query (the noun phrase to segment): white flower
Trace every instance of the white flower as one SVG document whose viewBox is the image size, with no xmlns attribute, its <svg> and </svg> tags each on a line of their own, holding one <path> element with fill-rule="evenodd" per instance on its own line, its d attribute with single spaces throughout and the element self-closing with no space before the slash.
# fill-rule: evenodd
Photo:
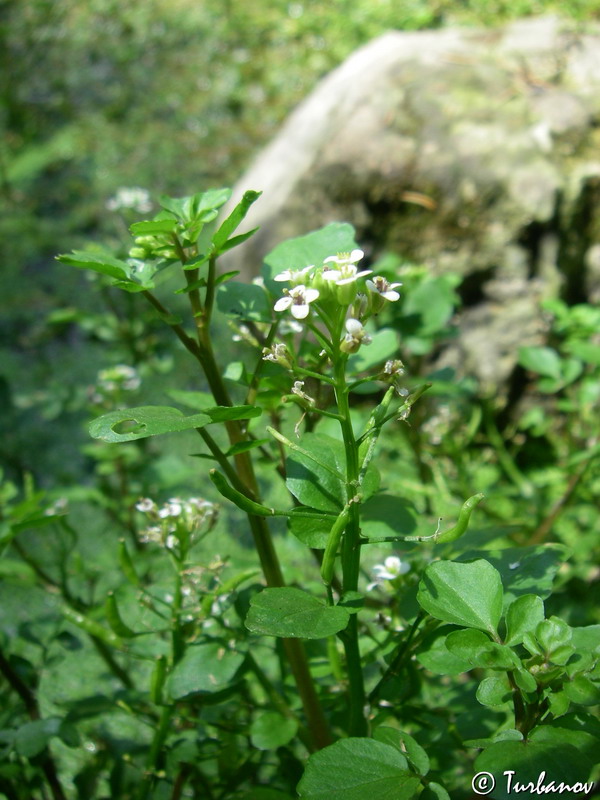
<svg viewBox="0 0 600 800">
<path fill-rule="evenodd" d="M 148 498 L 141 498 L 136 504 L 136 509 L 143 513 L 148 513 L 153 511 L 156 509 L 156 505 L 152 499 Z"/>
<path fill-rule="evenodd" d="M 324 263 L 332 262 L 340 266 L 345 266 L 350 264 L 354 265 L 364 257 L 364 252 L 358 248 L 349 253 L 339 253 L 334 256 L 330 256 L 324 259 Z"/>
<path fill-rule="evenodd" d="M 349 318 L 346 322 L 346 327 L 347 333 L 340 345 L 341 352 L 349 353 L 353 353 L 357 351 L 362 344 L 367 345 L 371 343 L 372 339 L 366 332 L 361 322 L 353 318 Z"/>
<path fill-rule="evenodd" d="M 393 580 L 405 574 L 410 570 L 410 566 L 407 562 L 403 562 L 398 556 L 388 556 L 385 560 L 383 564 L 378 564 L 374 565 L 373 570 L 375 580 L 367 586 L 367 592 L 387 580 Z"/>
<path fill-rule="evenodd" d="M 282 343 L 276 343 L 269 348 L 264 347 L 262 351 L 262 360 L 270 361 L 281 365 L 290 370 L 292 366 L 291 355 L 286 345 Z"/>
<path fill-rule="evenodd" d="M 179 516 L 182 512 L 183 508 L 182 501 L 176 498 L 172 498 L 162 507 L 158 513 L 160 518 L 174 517 Z"/>
<path fill-rule="evenodd" d="M 386 361 L 383 371 L 384 374 L 390 376 L 402 376 L 405 372 L 403 364 L 400 360 L 396 359 Z"/>
<path fill-rule="evenodd" d="M 279 299 L 274 306 L 274 311 L 279 312 L 290 309 L 293 316 L 297 319 L 303 319 L 307 317 L 309 313 L 309 304 L 315 301 L 319 296 L 319 291 L 315 289 L 309 288 L 301 284 L 289 290 L 284 290 L 285 296 Z"/>
<path fill-rule="evenodd" d="M 115 195 L 106 202 L 106 209 L 113 211 L 125 208 L 130 209 L 142 214 L 152 211 L 152 204 L 149 192 L 145 189 L 138 187 L 120 187 L 117 191 Z"/>
<path fill-rule="evenodd" d="M 336 285 L 341 286 L 353 283 L 360 277 L 371 274 L 372 270 L 364 270 L 359 272 L 356 263 L 363 258 L 364 254 L 362 250 L 354 250 L 350 253 L 341 253 L 336 256 L 329 256 L 324 260 L 324 264 L 333 263 L 334 267 L 324 267 L 322 274 L 323 280 L 334 282 Z"/>
<path fill-rule="evenodd" d="M 285 270 L 274 277 L 273 280 L 279 282 L 289 282 L 295 285 L 304 284 L 305 277 L 310 270 L 314 269 L 314 265 L 310 265 L 298 270 L 289 269 Z"/>
<path fill-rule="evenodd" d="M 295 381 L 291 390 L 291 392 L 306 401 L 311 404 L 315 404 L 315 399 L 311 397 L 303 391 L 304 381 Z"/>
<path fill-rule="evenodd" d="M 381 276 L 377 276 L 372 279 L 367 279 L 366 284 L 369 290 L 379 295 L 390 302 L 395 302 L 400 298 L 400 294 L 395 289 L 403 285 L 400 283 L 392 283 L 391 285 L 387 279 Z"/>
<path fill-rule="evenodd" d="M 176 547 L 177 543 L 177 537 L 171 534 L 169 535 L 168 535 L 165 541 L 165 547 L 170 550 L 172 550 Z"/>
</svg>

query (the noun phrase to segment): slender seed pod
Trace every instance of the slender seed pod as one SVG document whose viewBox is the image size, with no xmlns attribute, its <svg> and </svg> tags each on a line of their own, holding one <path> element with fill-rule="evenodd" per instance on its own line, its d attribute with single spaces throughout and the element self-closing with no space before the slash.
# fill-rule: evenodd
<svg viewBox="0 0 600 800">
<path fill-rule="evenodd" d="M 61 610 L 65 618 L 72 623 L 83 630 L 91 636 L 96 638 L 113 647 L 123 648 L 124 644 L 122 639 L 110 630 L 108 630 L 98 623 L 69 607 L 70 606 L 63 605 Z"/>
<path fill-rule="evenodd" d="M 150 699 L 154 704 L 161 705 L 163 700 L 162 693 L 167 675 L 167 660 L 165 655 L 162 655 L 157 658 L 150 680 Z"/>
<path fill-rule="evenodd" d="M 215 469 L 209 470 L 209 477 L 221 495 L 232 502 L 243 511 L 259 516 L 271 516 L 275 515 L 275 510 L 254 501 L 232 487 L 223 475 Z"/>
<path fill-rule="evenodd" d="M 109 592 L 106 599 L 105 606 L 105 611 L 108 623 L 112 631 L 118 636 L 125 638 L 134 638 L 137 634 L 125 624 L 120 614 L 116 600 L 113 592 Z"/>
<path fill-rule="evenodd" d="M 123 538 L 119 540 L 118 555 L 118 561 L 125 578 L 133 585 L 138 587 L 142 584 L 137 574 L 130 555 Z"/>
<path fill-rule="evenodd" d="M 350 515 L 350 508 L 347 504 L 335 521 L 330 531 L 325 550 L 321 567 L 321 576 L 323 581 L 326 585 L 330 585 L 332 581 L 336 555 L 341 539 L 343 533 L 347 525 Z"/>
<path fill-rule="evenodd" d="M 434 535 L 435 541 L 445 543 L 454 541 L 461 537 L 467 530 L 471 515 L 474 509 L 484 497 L 484 493 L 479 493 L 467 499 L 460 510 L 456 525 L 443 533 Z"/>
</svg>

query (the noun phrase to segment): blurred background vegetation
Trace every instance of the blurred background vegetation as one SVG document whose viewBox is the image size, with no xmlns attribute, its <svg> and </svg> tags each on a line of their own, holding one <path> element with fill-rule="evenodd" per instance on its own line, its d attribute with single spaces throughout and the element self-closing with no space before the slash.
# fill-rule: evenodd
<svg viewBox="0 0 600 800">
<path fill-rule="evenodd" d="M 136 366 L 151 349 L 165 370 L 169 366 L 159 326 L 150 322 L 150 332 L 143 341 L 139 338 L 144 313 L 137 298 L 118 299 L 86 289 L 85 276 L 54 264 L 54 255 L 95 239 L 119 248 L 125 240 L 126 224 L 137 218 L 129 209 L 106 213 L 121 187 L 142 187 L 151 193 L 187 194 L 213 186 L 232 184 L 293 108 L 323 76 L 359 46 L 389 29 L 415 29 L 453 25 L 491 25 L 524 15 L 559 12 L 582 22 L 600 16 L 597 0 L 339 0 L 335 2 L 271 0 L 250 4 L 234 0 L 130 0 L 5 0 L 0 3 L 0 126 L 3 132 L 0 153 L 0 256 L 2 267 L 2 315 L 0 319 L 0 454 L 15 479 L 30 471 L 46 486 L 75 478 L 82 466 L 72 426 L 83 419 L 86 391 L 100 369 L 125 361 Z M 129 353 L 116 343 L 129 342 Z"/>
</svg>

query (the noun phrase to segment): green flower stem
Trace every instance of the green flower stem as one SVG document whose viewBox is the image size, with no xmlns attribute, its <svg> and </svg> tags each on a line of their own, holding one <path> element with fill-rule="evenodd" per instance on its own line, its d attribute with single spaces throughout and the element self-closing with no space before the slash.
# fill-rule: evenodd
<svg viewBox="0 0 600 800">
<path fill-rule="evenodd" d="M 294 366 L 293 371 L 296 374 L 303 377 L 311 377 L 316 379 L 317 381 L 327 383 L 333 386 L 335 385 L 335 381 L 327 376 L 298 366 Z"/>
<path fill-rule="evenodd" d="M 336 350 L 334 361 L 335 391 L 338 412 L 342 418 L 340 422 L 346 455 L 346 487 L 349 501 L 356 494 L 358 487 L 359 471 L 358 446 L 354 435 L 349 404 L 349 389 L 346 383 L 345 368 L 348 357 L 339 350 L 339 331 L 334 340 Z M 358 638 L 358 630 L 357 615 L 353 614 L 341 637 L 344 644 L 349 682 L 349 697 L 350 705 L 349 736 L 364 736 L 368 733 L 364 710 L 366 703 L 364 684 Z M 342 585 L 344 593 L 357 590 L 360 567 L 360 504 L 356 502 L 350 504 L 348 522 L 342 540 L 341 552 L 342 572 Z"/>
</svg>

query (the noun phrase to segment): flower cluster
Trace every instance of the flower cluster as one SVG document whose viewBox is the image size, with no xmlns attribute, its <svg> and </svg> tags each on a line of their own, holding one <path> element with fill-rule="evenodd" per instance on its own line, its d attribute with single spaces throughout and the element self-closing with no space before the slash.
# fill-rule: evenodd
<svg viewBox="0 0 600 800">
<path fill-rule="evenodd" d="M 355 249 L 348 253 L 340 253 L 326 257 L 320 266 L 311 265 L 298 269 L 287 269 L 274 276 L 274 281 L 291 283 L 290 288 L 284 289 L 284 296 L 277 300 L 274 307 L 275 312 L 290 311 L 295 320 L 306 320 L 311 312 L 311 303 L 318 309 L 329 310 L 333 307 L 351 306 L 351 315 L 346 324 L 346 335 L 343 340 L 343 352 L 355 352 L 363 344 L 368 344 L 370 339 L 362 327 L 362 323 L 370 316 L 379 312 L 387 302 L 396 302 L 400 296 L 397 289 L 402 284 L 389 282 L 384 276 L 372 276 L 372 269 L 360 270 L 358 264 L 364 257 L 363 250 Z M 366 278 L 364 290 L 359 292 L 360 280 Z"/>
<path fill-rule="evenodd" d="M 124 209 L 129 209 L 137 212 L 141 214 L 148 214 L 153 208 L 149 192 L 145 189 L 138 187 L 120 187 L 116 192 L 116 194 L 106 202 L 106 208 L 110 211 L 114 211 Z"/>
<path fill-rule="evenodd" d="M 142 542 L 160 544 L 170 551 L 174 551 L 183 538 L 191 545 L 214 526 L 217 518 L 217 507 L 208 501 L 195 497 L 184 500 L 177 498 L 171 498 L 160 507 L 151 498 L 141 498 L 136 504 L 136 509 L 147 516 L 151 524 L 143 530 L 140 537 Z"/>
<path fill-rule="evenodd" d="M 133 367 L 124 364 L 120 364 L 102 370 L 98 372 L 96 385 L 89 388 L 88 392 L 91 402 L 97 404 L 102 404 L 108 399 L 114 401 L 121 392 L 130 392 L 137 391 L 141 384 L 141 379 L 137 370 Z"/>
</svg>

